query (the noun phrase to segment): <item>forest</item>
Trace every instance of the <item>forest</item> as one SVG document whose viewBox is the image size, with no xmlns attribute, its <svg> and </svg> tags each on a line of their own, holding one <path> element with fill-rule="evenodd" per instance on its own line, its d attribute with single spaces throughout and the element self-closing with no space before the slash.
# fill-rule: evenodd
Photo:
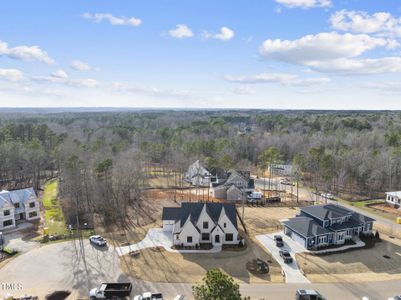
<svg viewBox="0 0 401 300">
<path fill-rule="evenodd" d="M 290 111 L 244 110 L 141 110 L 135 111 L 62 112 L 0 112 L 0 182 L 2 190 L 30 186 L 40 191 L 43 180 L 57 177 L 60 181 L 60 193 L 70 201 L 70 206 L 83 211 L 103 212 L 105 219 L 115 219 L 124 216 L 126 205 L 134 205 L 141 200 L 143 181 L 147 175 L 145 171 L 148 166 L 162 166 L 178 172 L 184 172 L 190 163 L 197 159 L 201 160 L 209 167 L 217 167 L 227 170 L 231 168 L 247 170 L 260 174 L 272 163 L 293 164 L 296 175 L 303 183 L 318 191 L 324 190 L 345 195 L 355 194 L 367 198 L 380 196 L 384 191 L 401 189 L 401 112 L 391 111 Z"/>
</svg>

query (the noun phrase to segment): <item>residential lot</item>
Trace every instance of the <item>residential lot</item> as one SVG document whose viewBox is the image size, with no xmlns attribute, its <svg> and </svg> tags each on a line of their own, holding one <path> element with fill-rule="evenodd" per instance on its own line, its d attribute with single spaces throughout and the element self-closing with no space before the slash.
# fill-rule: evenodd
<svg viewBox="0 0 401 300">
<path fill-rule="evenodd" d="M 248 230 L 248 234 L 252 237 L 261 234 L 276 232 L 282 229 L 280 220 L 289 218 L 294 217 L 300 211 L 296 208 L 288 207 L 251 207 L 245 206 L 244 221 Z M 242 208 L 238 207 L 239 214 L 242 214 Z"/>
<path fill-rule="evenodd" d="M 240 283 L 278 283 L 283 282 L 283 278 L 281 274 L 281 269 L 277 262 L 256 242 L 252 241 L 245 250 L 232 251 L 224 250 L 222 252 L 206 254 L 202 253 L 172 253 L 156 248 L 145 249 L 141 251 L 139 257 L 133 258 L 128 255 L 124 256 L 121 263 L 122 268 L 127 275 L 147 281 L 160 282 L 178 282 L 191 283 L 201 281 L 209 268 L 220 268 Z M 248 271 L 247 265 L 258 258 L 269 263 L 270 270 L 269 274 L 254 274 Z"/>
<path fill-rule="evenodd" d="M 378 281 L 394 279 L 401 279 L 401 241 L 397 239 L 392 239 L 387 236 L 382 236 L 382 242 L 378 243 L 372 249 L 358 249 L 342 253 L 319 256 L 315 256 L 311 254 L 303 253 L 298 253 L 296 256 L 299 266 L 304 272 L 307 278 L 313 282 L 357 282 Z"/>
</svg>

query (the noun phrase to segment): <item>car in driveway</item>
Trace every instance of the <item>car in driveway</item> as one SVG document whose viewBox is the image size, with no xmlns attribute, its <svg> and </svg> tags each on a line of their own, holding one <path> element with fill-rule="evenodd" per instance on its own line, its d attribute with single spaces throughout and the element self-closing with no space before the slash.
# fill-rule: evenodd
<svg viewBox="0 0 401 300">
<path fill-rule="evenodd" d="M 276 244 L 277 247 L 283 247 L 284 245 L 284 243 L 281 235 L 274 235 L 274 240 Z"/>
<path fill-rule="evenodd" d="M 286 185 L 293 186 L 296 185 L 287 179 L 282 179 L 280 182 L 281 185 Z"/>
<path fill-rule="evenodd" d="M 297 289 L 295 299 L 298 300 L 326 300 L 318 291 L 314 290 Z"/>
<path fill-rule="evenodd" d="M 97 246 L 102 247 L 106 246 L 107 244 L 107 243 L 106 239 L 105 239 L 99 235 L 92 235 L 94 236 L 90 236 L 89 239 L 90 243 Z"/>
<path fill-rule="evenodd" d="M 281 250 L 280 249 L 279 254 L 282 258 L 285 263 L 292 263 L 293 261 L 293 259 L 290 254 L 287 250 Z"/>
</svg>

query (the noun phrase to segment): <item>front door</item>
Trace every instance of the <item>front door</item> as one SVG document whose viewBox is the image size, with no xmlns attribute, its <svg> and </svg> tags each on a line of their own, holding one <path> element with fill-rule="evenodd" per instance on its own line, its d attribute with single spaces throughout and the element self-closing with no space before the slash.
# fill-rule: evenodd
<svg viewBox="0 0 401 300">
<path fill-rule="evenodd" d="M 216 235 L 215 238 L 215 243 L 218 243 L 216 244 L 220 243 L 220 235 Z"/>
</svg>

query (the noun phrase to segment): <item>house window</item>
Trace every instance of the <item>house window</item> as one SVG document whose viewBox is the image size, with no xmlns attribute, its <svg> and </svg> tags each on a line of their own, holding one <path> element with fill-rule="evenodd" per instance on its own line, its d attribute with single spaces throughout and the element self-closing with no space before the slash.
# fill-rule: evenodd
<svg viewBox="0 0 401 300">
<path fill-rule="evenodd" d="M 29 218 L 37 217 L 37 212 L 36 211 L 34 212 L 30 212 L 29 214 Z"/>
<path fill-rule="evenodd" d="M 30 209 L 31 208 L 35 207 L 35 202 L 30 202 L 29 205 Z"/>
<path fill-rule="evenodd" d="M 210 237 L 209 233 L 202 233 L 202 240 L 205 240 L 207 241 L 211 238 Z"/>
<path fill-rule="evenodd" d="M 10 210 L 4 210 L 4 216 L 9 216 L 10 214 Z"/>
<path fill-rule="evenodd" d="M 225 223 L 224 222 L 223 227 L 226 228 L 227 224 Z"/>
<path fill-rule="evenodd" d="M 228 241 L 233 241 L 233 234 L 226 234 L 225 240 Z"/>
<path fill-rule="evenodd" d="M 203 229 L 208 229 L 208 222 L 203 222 Z"/>
<path fill-rule="evenodd" d="M 192 240 L 193 242 L 192 236 L 187 236 L 187 243 L 192 243 Z"/>
<path fill-rule="evenodd" d="M 14 206 L 16 209 L 20 208 L 20 204 L 19 203 L 15 203 Z"/>
<path fill-rule="evenodd" d="M 3 227 L 12 226 L 13 224 L 13 220 L 8 220 L 3 222 Z"/>
<path fill-rule="evenodd" d="M 327 236 L 320 236 L 318 239 L 318 243 L 320 244 L 327 243 Z"/>
</svg>

